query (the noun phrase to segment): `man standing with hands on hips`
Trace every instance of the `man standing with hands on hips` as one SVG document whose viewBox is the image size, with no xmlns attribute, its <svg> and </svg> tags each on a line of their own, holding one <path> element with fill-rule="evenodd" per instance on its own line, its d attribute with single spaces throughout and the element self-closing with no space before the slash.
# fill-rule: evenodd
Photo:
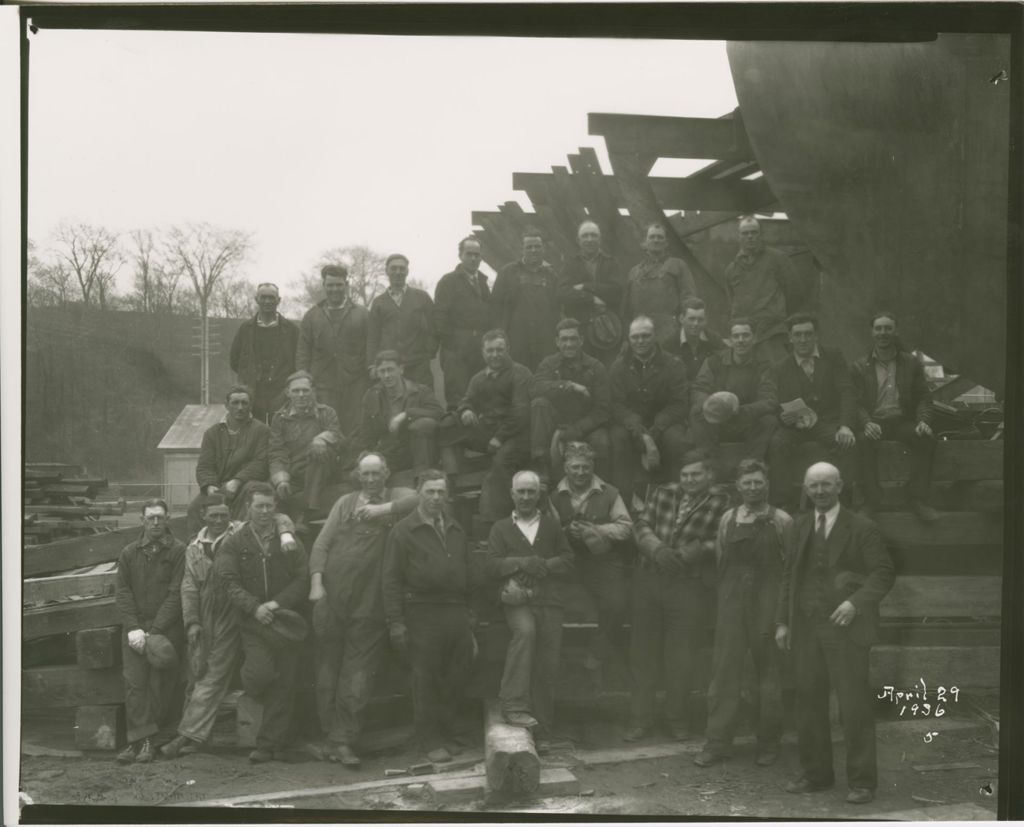
<svg viewBox="0 0 1024 827">
<path fill-rule="evenodd" d="M 796 677 L 798 745 L 802 774 L 787 786 L 788 793 L 808 793 L 827 789 L 835 785 L 828 707 L 829 687 L 837 691 L 844 735 L 849 804 L 872 802 L 878 784 L 873 710 L 868 668 L 870 648 L 877 638 L 878 604 L 894 584 L 894 567 L 876 524 L 840 505 L 839 497 L 843 484 L 838 468 L 825 462 L 813 464 L 806 472 L 803 486 L 815 509 L 796 516 L 781 584 L 776 621 L 776 643 L 780 648 L 793 650 Z"/>
</svg>

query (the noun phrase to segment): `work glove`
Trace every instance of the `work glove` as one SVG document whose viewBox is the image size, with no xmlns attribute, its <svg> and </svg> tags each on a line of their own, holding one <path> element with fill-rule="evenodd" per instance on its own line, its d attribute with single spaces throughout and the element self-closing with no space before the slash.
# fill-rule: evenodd
<svg viewBox="0 0 1024 827">
<path fill-rule="evenodd" d="M 193 623 L 188 626 L 187 633 L 187 639 L 190 646 L 196 646 L 200 639 L 202 630 L 200 624 Z"/>
<path fill-rule="evenodd" d="M 675 574 L 682 573 L 684 569 L 683 561 L 679 554 L 673 549 L 667 546 L 661 546 L 653 553 L 652 558 L 658 567 L 663 573 L 670 574 Z"/>
<path fill-rule="evenodd" d="M 389 636 L 392 647 L 399 653 L 404 653 L 408 647 L 407 630 L 405 623 L 397 622 L 390 625 L 389 630 Z"/>
<path fill-rule="evenodd" d="M 310 443 L 309 453 L 311 457 L 319 459 L 326 458 L 329 454 L 329 448 L 325 441 L 315 438 Z"/>
<path fill-rule="evenodd" d="M 684 543 L 679 551 L 680 556 L 685 562 L 692 563 L 698 562 L 702 555 L 702 544 L 700 540 L 693 539 Z"/>
<path fill-rule="evenodd" d="M 128 632 L 127 637 L 129 646 L 135 651 L 141 653 L 145 647 L 146 633 L 141 629 L 135 629 Z"/>
<path fill-rule="evenodd" d="M 544 578 L 548 573 L 548 568 L 544 559 L 538 556 L 531 556 L 523 559 L 521 569 L 528 575 L 533 578 Z"/>
<path fill-rule="evenodd" d="M 277 484 L 276 489 L 277 498 L 281 501 L 288 500 L 292 494 L 292 490 L 288 481 L 283 481 Z"/>
</svg>

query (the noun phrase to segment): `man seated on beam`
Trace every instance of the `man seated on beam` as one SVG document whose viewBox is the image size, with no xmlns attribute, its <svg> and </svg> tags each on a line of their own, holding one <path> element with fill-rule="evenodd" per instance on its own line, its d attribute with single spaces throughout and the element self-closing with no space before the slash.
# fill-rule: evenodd
<svg viewBox="0 0 1024 827">
<path fill-rule="evenodd" d="M 384 455 L 392 472 L 412 469 L 418 472 L 434 465 L 436 452 L 435 439 L 440 420 L 444 413 L 432 390 L 432 385 L 421 384 L 406 377 L 401 355 L 395 350 L 383 350 L 375 355 L 373 366 L 377 381 L 363 396 L 360 428 L 356 436 L 359 449 L 377 451 Z"/>
<path fill-rule="evenodd" d="M 397 519 L 414 511 L 418 499 L 412 489 L 387 487 L 389 468 L 384 456 L 377 452 L 366 452 L 359 457 L 356 468 L 359 490 L 341 496 L 332 508 L 312 548 L 309 565 L 310 573 L 309 600 L 314 603 L 312 615 L 316 647 L 316 697 L 321 728 L 327 740 L 326 758 L 353 769 L 362 763 L 355 750 L 362 730 L 362 715 L 374 689 L 374 682 L 387 641 L 380 572 L 388 536 Z"/>
<path fill-rule="evenodd" d="M 233 519 L 240 519 L 245 515 L 248 484 L 257 481 L 266 481 L 269 475 L 268 460 L 270 429 L 265 423 L 255 419 L 251 413 L 253 395 L 251 389 L 243 385 L 234 385 L 227 391 L 225 406 L 227 410 L 224 420 L 207 429 L 203 436 L 195 472 L 200 491 L 188 507 L 187 525 L 189 537 L 198 532 L 202 526 L 200 503 L 202 497 L 221 493 L 229 505 Z"/>
<path fill-rule="evenodd" d="M 714 550 L 717 529 L 731 499 L 726 487 L 714 484 L 711 458 L 707 452 L 696 450 L 685 453 L 678 481 L 656 487 L 635 524 L 639 556 L 633 580 L 633 606 L 631 636 L 631 669 L 633 676 L 630 727 L 623 737 L 630 742 L 646 737 L 653 728 L 655 713 L 655 692 L 660 665 L 664 664 L 665 702 L 664 713 L 671 736 L 680 742 L 693 736 L 696 715 L 692 705 L 698 644 L 710 624 L 708 609 L 715 576 Z"/>
<path fill-rule="evenodd" d="M 640 507 L 634 501 L 637 457 L 648 472 L 664 472 L 671 476 L 678 474 L 680 457 L 686 449 L 686 436 L 683 424 L 687 413 L 688 387 L 685 368 L 679 360 L 664 351 L 655 339 L 655 325 L 649 317 L 639 316 L 630 323 L 628 349 L 613 364 L 609 372 L 612 421 L 610 432 L 613 464 L 613 480 L 628 507 L 637 511 Z"/>
<path fill-rule="evenodd" d="M 746 656 L 750 654 L 754 668 L 757 747 L 755 763 L 761 767 L 773 765 L 778 757 L 782 726 L 780 656 L 774 638 L 776 612 L 786 549 L 785 540 L 793 520 L 787 513 L 768 504 L 768 469 L 759 458 L 745 458 L 739 464 L 736 483 L 742 504 L 725 512 L 719 524 L 715 546 L 717 569 L 717 606 L 711 679 L 707 695 L 708 713 L 705 745 L 693 763 L 706 768 L 731 757 L 734 734 L 739 720 Z"/>
<path fill-rule="evenodd" d="M 198 752 L 209 739 L 219 706 L 227 694 L 239 651 L 239 638 L 235 610 L 226 597 L 213 571 L 215 555 L 222 542 L 245 524 L 230 520 L 229 510 L 221 495 L 212 495 L 203 501 L 201 508 L 205 526 L 187 545 L 181 588 L 182 611 L 187 643 L 189 688 L 186 693 L 186 704 L 177 729 L 178 735 L 159 750 L 162 755 L 171 758 Z M 287 514 L 276 514 L 275 521 L 283 550 L 289 551 L 295 547 L 294 526 Z"/>
<path fill-rule="evenodd" d="M 666 346 L 666 350 L 681 360 L 686 368 L 688 382 L 693 383 L 706 359 L 727 348 L 727 343 L 715 334 L 707 329 L 707 314 L 705 301 L 692 296 L 682 302 L 679 318 L 680 330 L 678 339 L 671 342 Z"/>
<path fill-rule="evenodd" d="M 122 670 L 124 685 L 128 745 L 115 758 L 120 763 L 150 763 L 154 757 L 154 746 L 151 741 L 172 713 L 175 693 L 180 690 L 180 656 L 184 650 L 180 586 L 184 568 L 185 544 L 173 536 L 168 527 L 168 508 L 163 500 L 152 499 L 143 503 L 141 536 L 121 550 L 116 571 L 115 601 L 122 631 Z"/>
<path fill-rule="evenodd" d="M 560 321 L 556 327 L 557 354 L 545 357 L 534 375 L 531 387 L 531 459 L 544 481 L 549 478 L 552 464 L 558 469 L 564 445 L 570 442 L 587 441 L 592 447 L 604 473 L 609 473 L 610 447 L 607 425 L 610 421 L 609 394 L 607 371 L 601 362 L 583 351 L 582 328 L 577 320 L 569 318 Z"/>
<path fill-rule="evenodd" d="M 769 441 L 769 462 L 772 476 L 770 488 L 773 503 L 794 514 L 799 506 L 801 474 L 808 465 L 826 457 L 843 470 L 850 465 L 856 439 L 853 430 L 856 424 L 856 393 L 847 363 L 840 350 L 818 345 L 818 318 L 808 313 L 796 313 L 787 318 L 786 324 L 793 353 L 773 366 L 777 396 L 780 404 L 779 423 Z M 798 467 L 795 461 L 798 450 L 812 453 L 810 459 L 805 455 Z M 853 477 L 847 470 L 846 479 Z"/>
<path fill-rule="evenodd" d="M 737 318 L 730 322 L 729 349 L 709 356 L 702 366 L 692 387 L 689 441 L 716 454 L 721 441 L 744 442 L 744 456 L 763 460 L 776 425 L 778 407 L 775 388 L 775 376 L 769 363 L 757 358 L 754 348 L 753 326 L 749 319 Z"/>
<path fill-rule="evenodd" d="M 270 482 L 274 486 L 280 508 L 295 519 L 297 532 L 308 532 L 307 515 L 322 510 L 321 493 L 333 478 L 341 452 L 348 441 L 341 432 L 336 412 L 331 407 L 316 400 L 312 374 L 301 370 L 293 373 L 287 380 L 287 405 L 274 414 L 269 441 Z"/>
<path fill-rule="evenodd" d="M 262 706 L 262 720 L 256 736 L 256 747 L 248 757 L 252 763 L 264 763 L 275 759 L 283 748 L 290 732 L 295 678 L 301 647 L 297 646 L 308 634 L 308 627 L 297 611 L 303 604 L 309 580 L 306 551 L 298 541 L 289 552 L 283 546 L 276 527 L 276 496 L 270 483 L 255 483 L 250 487 L 247 523 L 222 543 L 215 557 L 215 576 L 222 582 L 226 597 L 237 611 L 243 657 L 241 680 L 245 693 Z"/>
<path fill-rule="evenodd" d="M 527 463 L 529 456 L 530 422 L 530 406 L 529 389 L 533 374 L 525 367 L 512 361 L 508 352 L 508 338 L 504 331 L 496 329 L 483 334 L 482 350 L 486 368 L 473 376 L 457 411 L 460 422 L 459 427 L 445 429 L 440 438 L 444 446 L 462 444 L 474 450 L 493 454 L 492 464 L 481 490 L 480 515 L 492 522 L 509 513 L 512 503 L 509 494 L 513 472 Z M 447 466 L 443 469 L 450 475 L 456 472 L 456 468 Z"/>
<path fill-rule="evenodd" d="M 554 708 L 554 689 L 560 660 L 563 608 L 560 584 L 573 570 L 572 551 L 557 519 L 550 512 L 538 510 L 541 488 L 539 476 L 532 470 L 516 472 L 512 482 L 513 513 L 495 522 L 490 531 L 488 543 L 488 574 L 499 581 L 498 596 L 512 637 L 507 650 L 499 695 L 503 717 L 507 724 L 536 729 L 537 752 L 543 752 L 551 737 Z"/>
<path fill-rule="evenodd" d="M 930 423 L 932 415 L 931 394 L 926 380 L 923 363 L 911 352 L 904 349 L 898 334 L 896 317 L 891 311 L 879 311 L 871 318 L 871 328 L 874 345 L 870 354 L 854 363 L 852 371 L 857 397 L 857 418 L 862 439 L 858 440 L 860 467 L 859 479 L 865 499 L 865 509 L 869 516 L 880 507 L 882 489 L 878 478 L 877 449 L 881 440 L 897 440 L 909 447 L 911 466 L 910 480 L 906 488 L 911 509 L 926 523 L 938 519 L 938 513 L 928 505 L 934 452 L 936 444 Z"/>
<path fill-rule="evenodd" d="M 550 500 L 557 513 L 575 556 L 575 564 L 584 585 L 596 604 L 598 625 L 591 636 L 589 653 L 585 665 L 591 674 L 595 688 L 600 688 L 602 667 L 614 658 L 626 666 L 628 653 L 629 585 L 636 551 L 633 539 L 633 524 L 628 511 L 617 490 L 594 473 L 595 461 L 594 451 L 588 443 L 572 442 L 565 447 L 564 475 Z"/>
<path fill-rule="evenodd" d="M 459 524 L 447 512 L 447 479 L 442 471 L 428 468 L 417 477 L 418 509 L 399 521 L 391 531 L 385 552 L 382 577 L 384 608 L 392 646 L 409 659 L 415 726 L 415 743 L 430 762 L 442 763 L 461 753 L 466 733 L 458 730 L 458 719 L 463 710 L 476 647 L 474 635 L 477 613 L 473 596 L 478 584 L 468 538 Z"/>
</svg>

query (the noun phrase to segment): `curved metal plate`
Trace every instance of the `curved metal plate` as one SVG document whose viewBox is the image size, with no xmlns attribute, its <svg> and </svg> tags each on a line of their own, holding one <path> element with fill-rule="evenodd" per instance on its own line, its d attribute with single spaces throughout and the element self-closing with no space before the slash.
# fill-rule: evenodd
<svg viewBox="0 0 1024 827">
<path fill-rule="evenodd" d="M 728 53 L 740 107 L 754 153 L 793 226 L 829 274 L 822 291 L 823 330 L 853 358 L 868 346 L 868 314 L 882 306 L 898 314 L 904 339 L 948 367 L 998 392 L 1004 387 L 1005 355 L 1009 119 L 1010 83 L 990 80 L 1009 64 L 1009 37 L 1001 35 L 942 35 L 932 43 L 898 44 L 729 42 Z"/>
</svg>

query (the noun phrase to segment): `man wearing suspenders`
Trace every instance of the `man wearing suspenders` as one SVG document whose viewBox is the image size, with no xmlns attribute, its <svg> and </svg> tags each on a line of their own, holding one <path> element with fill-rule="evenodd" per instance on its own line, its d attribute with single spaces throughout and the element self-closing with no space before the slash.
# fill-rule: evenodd
<svg viewBox="0 0 1024 827">
<path fill-rule="evenodd" d="M 693 762 L 702 767 L 709 767 L 729 757 L 739 711 L 741 682 L 746 653 L 750 650 L 755 668 L 758 701 L 756 762 L 758 766 L 771 766 L 777 760 L 781 730 L 781 691 L 779 671 L 779 652 L 774 641 L 775 615 L 784 560 L 783 536 L 792 524 L 792 518 L 783 511 L 768 505 L 768 473 L 765 464 L 755 459 L 745 459 L 739 464 L 736 484 L 743 503 L 725 512 L 720 523 L 715 546 L 718 574 L 718 595 L 711 682 L 708 693 L 708 717 L 705 747 Z"/>
</svg>

